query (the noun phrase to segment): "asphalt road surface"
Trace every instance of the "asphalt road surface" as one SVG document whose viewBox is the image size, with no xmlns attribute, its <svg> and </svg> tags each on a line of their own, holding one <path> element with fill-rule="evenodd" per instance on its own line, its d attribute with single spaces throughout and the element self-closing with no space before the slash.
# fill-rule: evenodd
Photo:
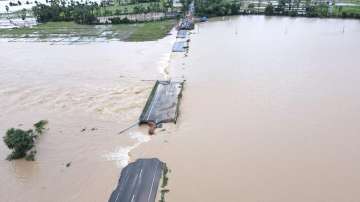
<svg viewBox="0 0 360 202">
<path fill-rule="evenodd" d="M 164 163 L 157 159 L 140 159 L 135 162 L 131 163 L 122 170 L 118 185 L 110 197 L 109 202 L 154 202 L 155 200 L 161 177 Z"/>
<path fill-rule="evenodd" d="M 178 108 L 179 100 L 183 86 L 183 82 L 167 81 L 157 81 L 154 88 L 152 93 L 150 96 L 142 114 L 140 117 L 140 123 L 147 123 L 152 122 L 157 124 L 161 123 L 170 122 L 176 122 L 178 114 Z"/>
</svg>

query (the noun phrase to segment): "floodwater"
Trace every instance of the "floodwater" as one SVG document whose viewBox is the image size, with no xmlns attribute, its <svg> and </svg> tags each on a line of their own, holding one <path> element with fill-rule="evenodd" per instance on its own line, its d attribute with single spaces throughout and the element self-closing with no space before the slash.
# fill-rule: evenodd
<svg viewBox="0 0 360 202">
<path fill-rule="evenodd" d="M 120 169 L 129 161 L 144 157 L 157 157 L 166 163 L 171 170 L 169 184 L 170 191 L 166 196 L 167 201 L 219 202 L 258 201 L 275 202 L 302 201 L 360 201 L 360 139 L 359 135 L 360 105 L 360 67 L 358 57 L 360 50 L 360 21 L 350 20 L 267 17 L 259 16 L 240 16 L 236 17 L 212 19 L 209 23 L 199 24 L 191 36 L 190 51 L 187 58 L 180 54 L 169 54 L 175 36 L 170 36 L 156 42 L 136 43 L 111 42 L 80 45 L 50 45 L 46 43 L 0 43 L 0 133 L 4 134 L 9 127 L 27 128 L 40 119 L 49 119 L 49 129 L 40 139 L 37 145 L 38 154 L 35 162 L 1 160 L 10 152 L 0 143 L 0 201 L 107 201 L 117 182 Z M 146 128 L 136 128 L 120 135 L 119 131 L 135 122 L 140 114 L 153 84 L 152 79 L 169 78 L 186 79 L 177 125 L 167 124 L 152 137 L 146 136 Z"/>
<path fill-rule="evenodd" d="M 134 160 L 129 152 L 143 143 L 150 141 L 150 137 L 146 135 L 146 128 L 142 128 L 121 134 L 117 134 L 122 130 L 137 121 L 154 83 L 152 80 L 164 78 L 169 64 L 171 47 L 175 37 L 171 36 L 157 42 L 135 43 L 114 42 L 106 43 L 93 43 L 82 45 L 51 45 L 47 43 L 16 43 L 0 42 L 0 133 L 2 138 L 8 128 L 15 127 L 29 129 L 37 121 L 44 119 L 49 120 L 49 129 L 40 139 L 37 145 L 37 157 L 35 162 L 29 162 L 22 160 L 9 162 L 4 159 L 10 152 L 3 143 L 1 137 L 0 150 L 0 201 L 4 202 L 23 201 L 107 201 L 117 183 L 121 168 L 127 164 L 129 160 Z M 70 163 L 69 167 L 65 166 Z"/>
<path fill-rule="evenodd" d="M 136 149 L 141 157 L 156 156 L 165 161 L 172 170 L 169 181 L 169 193 L 166 201 L 223 202 L 279 202 L 360 201 L 360 87 L 360 62 L 358 58 L 360 51 L 360 21 L 350 20 L 293 18 L 253 16 L 239 16 L 241 17 L 221 18 L 199 25 L 191 39 L 189 56 L 172 59 L 171 69 L 173 75 L 184 75 L 186 80 L 177 132 L 162 136 Z"/>
</svg>

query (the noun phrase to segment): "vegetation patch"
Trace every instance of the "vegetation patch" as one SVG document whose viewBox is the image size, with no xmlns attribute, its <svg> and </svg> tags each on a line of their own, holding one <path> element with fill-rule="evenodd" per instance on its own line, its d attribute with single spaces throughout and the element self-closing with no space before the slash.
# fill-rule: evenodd
<svg viewBox="0 0 360 202">
<path fill-rule="evenodd" d="M 6 29 L 0 29 L 0 38 L 18 39 L 23 38 L 44 41 L 48 41 L 52 42 L 57 41 L 66 41 L 67 39 L 72 40 L 71 38 L 78 38 L 85 39 L 90 42 L 100 38 L 111 39 L 125 41 L 144 41 L 157 40 L 165 36 L 176 25 L 176 20 L 162 20 L 164 21 L 145 22 L 147 23 L 127 24 L 105 25 L 80 25 L 73 22 L 49 22 L 30 27 Z"/>
<path fill-rule="evenodd" d="M 149 22 L 137 24 L 137 28 L 130 36 L 127 40 L 128 41 L 150 41 L 157 40 L 166 36 L 175 25 L 176 24 L 176 20 L 166 20 L 162 21 L 159 21 Z"/>
<path fill-rule="evenodd" d="M 171 191 L 165 187 L 168 185 L 168 179 L 169 181 L 168 174 L 170 172 L 171 172 L 170 168 L 169 170 L 166 163 L 165 162 L 163 166 L 162 179 L 160 194 L 160 197 L 159 202 L 165 202 L 165 195 L 169 192 Z"/>
<path fill-rule="evenodd" d="M 240 9 L 241 3 L 240 1 L 226 0 L 195 0 L 195 6 L 196 14 L 200 16 L 217 16 L 232 15 L 236 15 L 240 13 Z"/>
<path fill-rule="evenodd" d="M 11 151 L 12 149 L 12 153 L 8 155 L 7 160 L 11 160 L 23 158 L 25 157 L 26 160 L 31 160 L 31 161 L 35 160 L 36 150 L 34 149 L 35 145 L 36 139 L 38 139 L 41 134 L 43 134 L 46 128 L 45 128 L 48 123 L 46 120 L 42 120 L 34 124 L 34 128 L 32 129 L 26 130 L 11 128 L 7 130 L 6 134 L 3 138 L 4 142 Z"/>
</svg>

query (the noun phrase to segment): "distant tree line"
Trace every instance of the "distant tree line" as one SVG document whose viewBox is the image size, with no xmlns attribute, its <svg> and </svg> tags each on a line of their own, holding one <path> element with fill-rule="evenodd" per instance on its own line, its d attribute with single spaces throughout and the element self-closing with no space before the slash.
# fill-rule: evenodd
<svg viewBox="0 0 360 202">
<path fill-rule="evenodd" d="M 278 0 L 275 6 L 269 1 L 262 1 L 258 0 L 258 3 L 255 1 L 245 5 L 246 8 L 242 7 L 243 1 L 237 0 L 194 0 L 195 4 L 196 15 L 201 16 L 206 16 L 210 17 L 215 16 L 220 16 L 242 14 L 264 14 L 269 16 L 274 15 L 284 16 L 288 16 L 321 17 L 331 17 L 354 18 L 360 18 L 360 6 L 338 6 L 333 3 L 322 1 L 300 0 Z M 181 0 L 185 9 L 188 9 L 187 5 L 188 6 L 192 0 Z"/>
<path fill-rule="evenodd" d="M 349 11 L 340 6 L 331 5 L 329 2 L 311 2 L 310 0 L 306 0 L 302 5 L 299 0 L 279 0 L 278 5 L 274 6 L 270 3 L 266 6 L 264 13 L 266 15 L 280 15 L 296 17 L 294 16 L 317 17 L 332 17 L 353 18 L 360 18 L 360 8 L 354 11 Z"/>
<path fill-rule="evenodd" d="M 240 13 L 240 8 L 241 4 L 239 0 L 228 1 L 220 0 L 195 0 L 195 6 L 196 14 L 200 16 L 218 16 L 231 15 L 235 15 Z"/>
<path fill-rule="evenodd" d="M 168 13 L 166 12 L 172 11 L 173 7 L 172 0 L 143 0 L 125 1 L 129 3 L 125 4 L 122 0 L 122 5 L 128 5 L 133 3 L 137 3 L 132 6 L 125 6 L 111 7 L 107 1 L 103 1 L 99 4 L 96 2 L 91 2 L 85 1 L 85 4 L 78 1 L 55 0 L 51 0 L 46 4 L 38 3 L 32 8 L 33 14 L 36 18 L 38 22 L 59 21 L 74 21 L 80 24 L 94 24 L 98 23 L 97 17 L 102 16 L 106 16 L 136 14 L 143 14 L 159 12 Z M 124 20 L 120 20 L 120 18 L 118 18 L 113 21 L 117 23 L 129 23 L 128 19 Z M 147 4 L 140 4 L 145 3 Z"/>
<path fill-rule="evenodd" d="M 71 1 L 68 4 L 65 0 L 58 1 L 60 0 L 52 0 L 49 5 L 47 4 L 38 3 L 32 8 L 33 14 L 36 18 L 38 22 L 59 21 L 74 21 L 80 24 L 92 24 L 97 23 L 97 19 L 94 12 L 100 5 L 95 2 L 87 2 L 83 3 Z"/>
</svg>

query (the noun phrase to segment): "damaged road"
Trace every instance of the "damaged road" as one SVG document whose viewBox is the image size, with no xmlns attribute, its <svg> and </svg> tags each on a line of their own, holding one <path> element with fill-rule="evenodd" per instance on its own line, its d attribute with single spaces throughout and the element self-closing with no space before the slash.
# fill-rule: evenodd
<svg viewBox="0 0 360 202">
<path fill-rule="evenodd" d="M 120 179 L 116 188 L 113 192 L 108 202 L 154 202 L 156 198 L 157 191 L 159 187 L 160 180 L 165 164 L 158 159 L 154 158 L 155 159 L 140 159 L 133 163 L 131 163 L 122 170 Z"/>
<path fill-rule="evenodd" d="M 179 101 L 182 92 L 184 81 L 179 82 L 177 81 L 157 81 L 149 97 L 141 115 L 139 120 L 141 124 L 153 124 L 157 125 L 161 123 L 174 122 L 175 124 L 178 116 Z"/>
</svg>

